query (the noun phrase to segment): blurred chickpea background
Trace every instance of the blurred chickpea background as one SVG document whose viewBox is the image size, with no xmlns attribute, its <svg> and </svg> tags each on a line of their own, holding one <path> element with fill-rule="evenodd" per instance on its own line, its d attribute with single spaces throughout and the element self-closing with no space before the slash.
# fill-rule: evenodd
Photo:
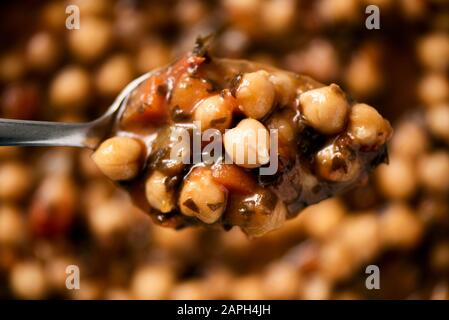
<svg viewBox="0 0 449 320">
<path fill-rule="evenodd" d="M 177 231 L 155 227 L 147 216 L 132 206 L 127 196 L 98 172 L 87 149 L 0 147 L 0 298 L 42 299 L 47 298 L 84 299 L 353 299 L 386 298 L 449 299 L 449 3 L 444 0 L 187 0 L 171 1 L 97 0 L 41 1 L 25 0 L 2 5 L 0 16 L 0 117 L 7 118 L 80 122 L 95 118 L 104 112 L 122 88 L 135 77 L 170 61 L 191 48 L 197 36 L 216 32 L 213 51 L 216 55 L 260 61 L 311 76 L 324 83 L 336 82 L 356 100 L 369 103 L 379 109 L 394 124 L 395 134 L 390 146 L 389 165 L 382 165 L 373 174 L 367 185 L 309 208 L 278 230 L 256 240 L 249 240 L 238 228 L 228 231 L 193 229 Z M 367 290 L 365 268 L 372 264 L 380 266 L 381 290 Z M 380 7 L 380 30 L 367 30 L 365 9 L 370 3 Z M 80 30 L 68 30 L 65 26 L 67 5 L 77 5 L 80 10 Z M 80 268 L 80 290 L 66 289 L 66 268 L 71 264 Z"/>
</svg>

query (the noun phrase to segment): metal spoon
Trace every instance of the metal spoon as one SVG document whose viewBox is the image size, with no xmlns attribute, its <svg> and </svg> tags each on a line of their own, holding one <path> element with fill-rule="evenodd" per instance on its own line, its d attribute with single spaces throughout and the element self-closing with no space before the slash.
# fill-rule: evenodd
<svg viewBox="0 0 449 320">
<path fill-rule="evenodd" d="M 150 77 L 153 72 L 149 72 L 130 82 L 121 92 L 106 112 L 100 117 L 90 122 L 84 123 L 69 123 L 38 121 L 0 119 L 0 146 L 62 146 L 96 148 L 103 139 L 110 131 L 119 112 L 126 103 L 129 96 L 141 83 Z"/>
</svg>

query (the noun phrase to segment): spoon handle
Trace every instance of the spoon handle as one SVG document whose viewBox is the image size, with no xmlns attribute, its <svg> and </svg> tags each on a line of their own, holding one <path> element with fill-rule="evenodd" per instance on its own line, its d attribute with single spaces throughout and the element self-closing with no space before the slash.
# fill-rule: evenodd
<svg viewBox="0 0 449 320">
<path fill-rule="evenodd" d="M 33 121 L 2 119 L 0 117 L 0 146 L 59 146 L 82 147 L 86 147 L 87 138 L 91 127 L 91 123 L 61 123 L 55 122 Z"/>
</svg>

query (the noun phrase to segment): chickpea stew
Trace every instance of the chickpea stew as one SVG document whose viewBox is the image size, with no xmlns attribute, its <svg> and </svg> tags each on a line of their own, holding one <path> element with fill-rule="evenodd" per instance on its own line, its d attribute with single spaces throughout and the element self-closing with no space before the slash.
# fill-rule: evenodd
<svg viewBox="0 0 449 320">
<path fill-rule="evenodd" d="M 177 229 L 192 225 L 217 225 L 228 229 L 238 225 L 248 236 L 260 236 L 282 225 L 285 220 L 295 217 L 303 208 L 340 193 L 365 181 L 370 171 L 388 158 L 386 144 L 393 133 L 390 124 L 372 106 L 352 102 L 336 83 L 326 86 L 308 77 L 247 61 L 216 58 L 209 55 L 206 45 L 200 39 L 193 50 L 165 68 L 157 70 L 132 93 L 118 118 L 112 135 L 102 143 L 93 155 L 93 159 L 104 174 L 128 190 L 136 205 L 150 214 L 157 224 Z M 197 130 L 215 129 L 226 154 L 211 161 L 194 161 L 191 143 L 184 147 L 189 161 L 172 158 L 173 150 L 179 143 L 172 133 L 179 129 L 185 129 L 191 139 Z M 260 169 L 269 167 L 274 158 L 277 166 L 273 174 L 263 174 Z M 202 139 L 199 152 L 204 153 L 207 147 Z M 271 133 L 275 133 L 275 149 L 271 140 Z M 256 153 L 254 159 L 250 159 L 250 152 Z M 229 156 L 230 162 L 223 161 Z"/>
</svg>

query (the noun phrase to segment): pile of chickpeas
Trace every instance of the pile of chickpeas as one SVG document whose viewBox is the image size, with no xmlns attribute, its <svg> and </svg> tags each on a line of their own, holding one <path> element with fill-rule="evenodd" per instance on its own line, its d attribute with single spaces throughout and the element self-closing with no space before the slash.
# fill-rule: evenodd
<svg viewBox="0 0 449 320">
<path fill-rule="evenodd" d="M 0 147 L 0 298 L 147 299 L 355 299 L 386 298 L 449 299 L 449 51 L 448 6 L 444 1 L 430 0 L 321 0 L 317 1 L 289 0 L 151 1 L 73 0 L 34 2 L 26 7 L 13 3 L 2 9 L 0 61 L 0 117 L 8 118 L 78 122 L 94 119 L 105 111 L 122 88 L 137 76 L 169 62 L 191 48 L 196 36 L 215 32 L 214 55 L 254 60 L 310 76 L 326 84 L 336 83 L 355 100 L 368 103 L 389 119 L 395 132 L 389 147 L 389 165 L 381 165 L 364 185 L 345 194 L 309 207 L 281 228 L 251 241 L 236 227 L 228 231 L 192 228 L 177 231 L 156 226 L 150 218 L 132 205 L 128 195 L 103 176 L 91 158 L 91 151 L 66 148 L 32 148 Z M 381 30 L 366 30 L 364 9 L 369 3 L 379 6 L 381 14 Z M 79 5 L 82 28 L 68 31 L 65 26 L 67 4 Z M 380 290 L 368 290 L 365 285 L 367 265 L 377 265 L 380 271 Z M 66 286 L 66 267 L 76 265 L 80 271 L 80 290 L 69 290 Z M 334 117 L 323 130 L 333 130 L 340 118 Z M 151 179 L 157 183 L 161 177 L 156 175 Z M 317 114 L 310 113 L 311 124 Z"/>
</svg>

